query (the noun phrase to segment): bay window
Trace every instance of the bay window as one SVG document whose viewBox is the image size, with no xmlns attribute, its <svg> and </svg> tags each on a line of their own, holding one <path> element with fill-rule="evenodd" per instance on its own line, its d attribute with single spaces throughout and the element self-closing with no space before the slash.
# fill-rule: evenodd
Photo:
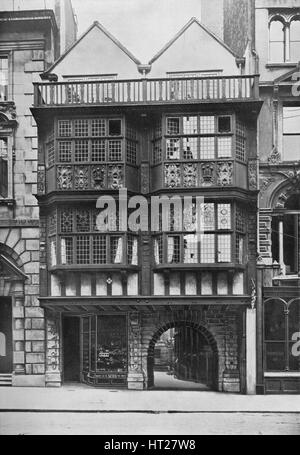
<svg viewBox="0 0 300 455">
<path fill-rule="evenodd" d="M 104 265 L 126 265 L 138 266 L 138 238 L 136 235 L 127 233 L 119 233 L 116 226 L 114 233 L 102 233 L 98 231 L 96 222 L 98 211 L 93 209 L 69 208 L 56 210 L 48 217 L 49 244 L 50 258 L 50 266 L 81 265 L 91 266 Z"/>
<path fill-rule="evenodd" d="M 240 205 L 233 206 L 231 203 L 205 203 L 201 204 L 201 213 L 197 214 L 195 205 L 192 206 L 193 214 L 184 213 L 183 218 L 183 231 L 177 232 L 177 223 L 171 218 L 175 216 L 172 210 L 169 214 L 169 227 L 170 231 L 157 235 L 153 237 L 153 250 L 155 265 L 166 264 L 174 265 L 179 264 L 200 264 L 233 263 L 244 264 L 244 254 L 246 227 L 246 216 L 245 212 Z M 201 233 L 196 232 L 196 220 L 199 215 L 200 219 Z M 233 221 L 233 213 L 236 221 L 235 227 Z M 232 242 L 235 237 L 236 245 Z"/>
</svg>

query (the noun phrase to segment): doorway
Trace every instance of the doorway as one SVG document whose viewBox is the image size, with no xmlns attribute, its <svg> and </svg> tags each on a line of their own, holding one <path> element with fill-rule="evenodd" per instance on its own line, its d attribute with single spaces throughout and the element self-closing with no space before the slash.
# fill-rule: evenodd
<svg viewBox="0 0 300 455">
<path fill-rule="evenodd" d="M 80 319 L 76 317 L 65 317 L 63 320 L 63 340 L 64 376 L 64 382 L 80 382 Z"/>
<path fill-rule="evenodd" d="M 213 341 L 211 337 L 198 327 L 191 323 L 185 322 L 166 326 L 154 335 L 150 343 L 148 353 L 148 387 L 158 389 L 181 390 L 217 390 L 217 363 L 218 358 L 216 345 Z"/>
<path fill-rule="evenodd" d="M 0 374 L 8 374 L 12 373 L 12 303 L 10 298 L 6 298 L 0 297 Z"/>
</svg>

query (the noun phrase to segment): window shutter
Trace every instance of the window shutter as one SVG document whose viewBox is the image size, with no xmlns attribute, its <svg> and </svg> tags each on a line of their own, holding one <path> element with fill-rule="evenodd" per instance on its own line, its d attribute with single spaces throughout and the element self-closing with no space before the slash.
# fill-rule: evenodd
<svg viewBox="0 0 300 455">
<path fill-rule="evenodd" d="M 0 157 L 0 195 L 5 198 L 8 196 L 8 165 L 7 160 L 4 159 Z"/>
</svg>

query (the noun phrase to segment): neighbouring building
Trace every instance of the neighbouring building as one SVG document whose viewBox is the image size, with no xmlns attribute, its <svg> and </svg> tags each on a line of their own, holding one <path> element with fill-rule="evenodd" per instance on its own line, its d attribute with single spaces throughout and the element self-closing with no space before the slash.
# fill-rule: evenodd
<svg viewBox="0 0 300 455">
<path fill-rule="evenodd" d="M 45 71 L 60 55 L 60 45 L 65 33 L 57 27 L 59 16 L 62 6 L 70 7 L 70 1 L 56 3 L 54 8 L 44 9 L 45 2 L 27 1 L 1 1 L 0 10 L 0 385 L 45 385 L 45 345 L 44 312 L 39 303 L 39 291 L 40 255 L 46 254 L 40 249 L 39 211 L 37 199 L 37 162 L 38 148 L 36 123 L 31 114 L 30 108 L 33 103 L 33 82 L 39 80 L 39 74 Z M 65 16 L 69 10 L 68 29 L 64 42 L 75 40 L 76 32 L 75 21 L 73 35 L 71 32 L 73 16 L 70 9 L 66 9 Z"/>
<path fill-rule="evenodd" d="M 300 182 L 300 4 L 300 0 L 220 0 L 219 7 L 215 12 L 219 17 L 219 36 L 236 52 L 241 56 L 253 55 L 252 67 L 260 74 L 260 97 L 264 102 L 259 118 L 258 129 L 258 149 L 260 182 L 259 211 L 259 236 L 257 316 L 257 389 L 259 393 L 300 393 Z M 204 0 L 203 6 L 206 10 L 206 23 L 213 20 L 210 7 Z"/>
<path fill-rule="evenodd" d="M 255 326 L 258 180 L 257 119 L 261 106 L 258 94 L 258 76 L 246 72 L 249 62 L 235 53 L 196 19 L 192 18 L 180 32 L 147 64 L 142 64 L 101 25 L 97 22 L 42 75 L 43 82 L 35 83 L 34 117 L 37 123 L 39 143 L 37 196 L 40 210 L 40 307 L 45 310 L 46 336 L 46 386 L 59 386 L 69 380 L 105 387 L 123 387 L 139 390 L 153 387 L 155 346 L 163 334 L 173 328 L 177 354 L 176 367 L 182 379 L 196 378 L 211 389 L 222 392 L 255 393 L 256 377 Z M 128 213 L 140 221 L 134 209 L 142 194 L 149 206 L 154 197 L 184 197 L 190 201 L 188 214 L 181 205 L 160 206 L 159 229 L 145 229 L 141 232 L 124 229 L 122 216 L 109 232 L 99 231 L 98 221 L 101 211 L 97 202 L 100 196 L 111 197 L 120 213 L 124 213 L 124 200 L 119 200 L 119 189 L 126 189 L 129 200 Z M 199 242 L 195 230 L 197 215 L 196 208 L 200 210 L 203 232 Z M 205 198 L 198 207 L 196 196 Z M 184 224 L 177 223 L 183 216 Z"/>
</svg>

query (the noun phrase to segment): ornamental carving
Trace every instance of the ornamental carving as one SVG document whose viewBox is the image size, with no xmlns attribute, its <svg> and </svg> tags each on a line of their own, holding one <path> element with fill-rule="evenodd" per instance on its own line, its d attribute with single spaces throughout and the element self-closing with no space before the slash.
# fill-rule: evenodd
<svg viewBox="0 0 300 455">
<path fill-rule="evenodd" d="M 181 174 L 180 165 L 178 164 L 166 164 L 165 167 L 164 171 L 165 175 L 165 186 L 169 188 L 173 188 L 178 187 L 181 185 Z"/>
<path fill-rule="evenodd" d="M 141 344 L 141 335 L 140 320 L 139 315 L 135 313 L 131 313 L 129 319 L 129 332 L 130 354 L 129 367 L 129 371 L 133 373 L 141 373 L 142 369 L 140 352 Z"/>
<path fill-rule="evenodd" d="M 217 164 L 217 184 L 220 186 L 227 186 L 232 185 L 233 167 L 233 163 L 231 162 L 222 162 Z"/>
<path fill-rule="evenodd" d="M 59 320 L 55 316 L 47 317 L 46 333 L 47 337 L 47 349 L 46 364 L 48 372 L 59 372 L 60 366 L 59 358 L 60 354 L 59 326 Z"/>
<path fill-rule="evenodd" d="M 48 223 L 49 225 L 49 235 L 54 234 L 56 233 L 57 229 L 57 216 L 55 211 L 50 215 Z"/>
<path fill-rule="evenodd" d="M 257 165 L 257 161 L 255 160 L 256 161 L 251 161 L 249 162 L 248 171 L 249 189 L 252 190 L 257 190 L 258 184 L 258 178 Z"/>
<path fill-rule="evenodd" d="M 0 123 L 5 122 L 3 123 L 10 122 L 15 122 L 16 120 L 16 107 L 14 103 L 15 102 L 0 102 Z M 13 124 L 10 126 L 14 126 Z"/>
<path fill-rule="evenodd" d="M 106 184 L 106 171 L 105 166 L 93 166 L 92 169 L 91 173 L 92 181 L 92 188 L 95 189 L 99 190 L 105 188 Z"/>
<path fill-rule="evenodd" d="M 121 165 L 109 165 L 108 168 L 108 184 L 109 188 L 114 189 L 118 189 L 123 187 L 123 183 L 124 179 L 123 174 L 123 166 Z"/>
<path fill-rule="evenodd" d="M 88 232 L 90 229 L 90 214 L 88 210 L 79 210 L 76 215 L 76 223 L 77 231 L 80 232 Z"/>
<path fill-rule="evenodd" d="M 57 185 L 58 189 L 63 190 L 67 190 L 72 189 L 73 182 L 72 167 L 70 166 L 58 166 L 57 169 Z"/>
<path fill-rule="evenodd" d="M 197 186 L 197 165 L 192 163 L 188 163 L 190 164 L 184 164 L 183 167 L 183 186 L 187 188 L 192 188 Z"/>
<path fill-rule="evenodd" d="M 141 189 L 143 194 L 145 194 L 149 193 L 149 165 L 146 163 L 142 163 L 141 168 Z"/>
<path fill-rule="evenodd" d="M 276 203 L 275 204 L 276 208 L 284 208 L 286 203 L 290 196 L 294 194 L 299 194 L 300 192 L 300 171 L 298 170 L 293 170 L 285 174 L 288 180 L 287 181 L 287 185 L 282 191 L 276 199 Z"/>
<path fill-rule="evenodd" d="M 295 170 L 293 171 L 289 171 L 287 175 L 286 175 L 293 186 L 296 188 L 300 186 L 300 170 Z"/>
<path fill-rule="evenodd" d="M 215 168 L 214 163 L 206 163 L 208 164 L 203 164 L 201 165 L 202 181 L 202 185 L 205 186 L 210 186 L 214 184 L 214 170 Z"/>
<path fill-rule="evenodd" d="M 60 223 L 60 225 L 61 231 L 65 233 L 74 231 L 73 230 L 73 211 L 70 209 L 66 209 L 61 212 Z"/>
<path fill-rule="evenodd" d="M 88 172 L 89 168 L 85 166 L 76 166 L 74 170 L 74 186 L 75 190 L 84 190 L 88 189 Z"/>
<path fill-rule="evenodd" d="M 260 182 L 260 189 L 261 195 L 266 192 L 266 191 L 271 184 L 272 182 L 273 184 L 274 180 L 273 178 L 263 178 Z"/>
<path fill-rule="evenodd" d="M 45 167 L 43 166 L 38 166 L 37 177 L 37 193 L 40 195 L 44 195 L 46 190 L 46 184 L 45 179 L 46 181 L 45 171 Z"/>
<path fill-rule="evenodd" d="M 252 278 L 251 281 L 251 309 L 255 309 L 257 300 L 256 287 L 255 281 Z"/>
<path fill-rule="evenodd" d="M 268 163 L 271 164 L 275 165 L 280 163 L 281 161 L 281 155 L 276 147 L 274 147 L 268 159 Z"/>
</svg>

